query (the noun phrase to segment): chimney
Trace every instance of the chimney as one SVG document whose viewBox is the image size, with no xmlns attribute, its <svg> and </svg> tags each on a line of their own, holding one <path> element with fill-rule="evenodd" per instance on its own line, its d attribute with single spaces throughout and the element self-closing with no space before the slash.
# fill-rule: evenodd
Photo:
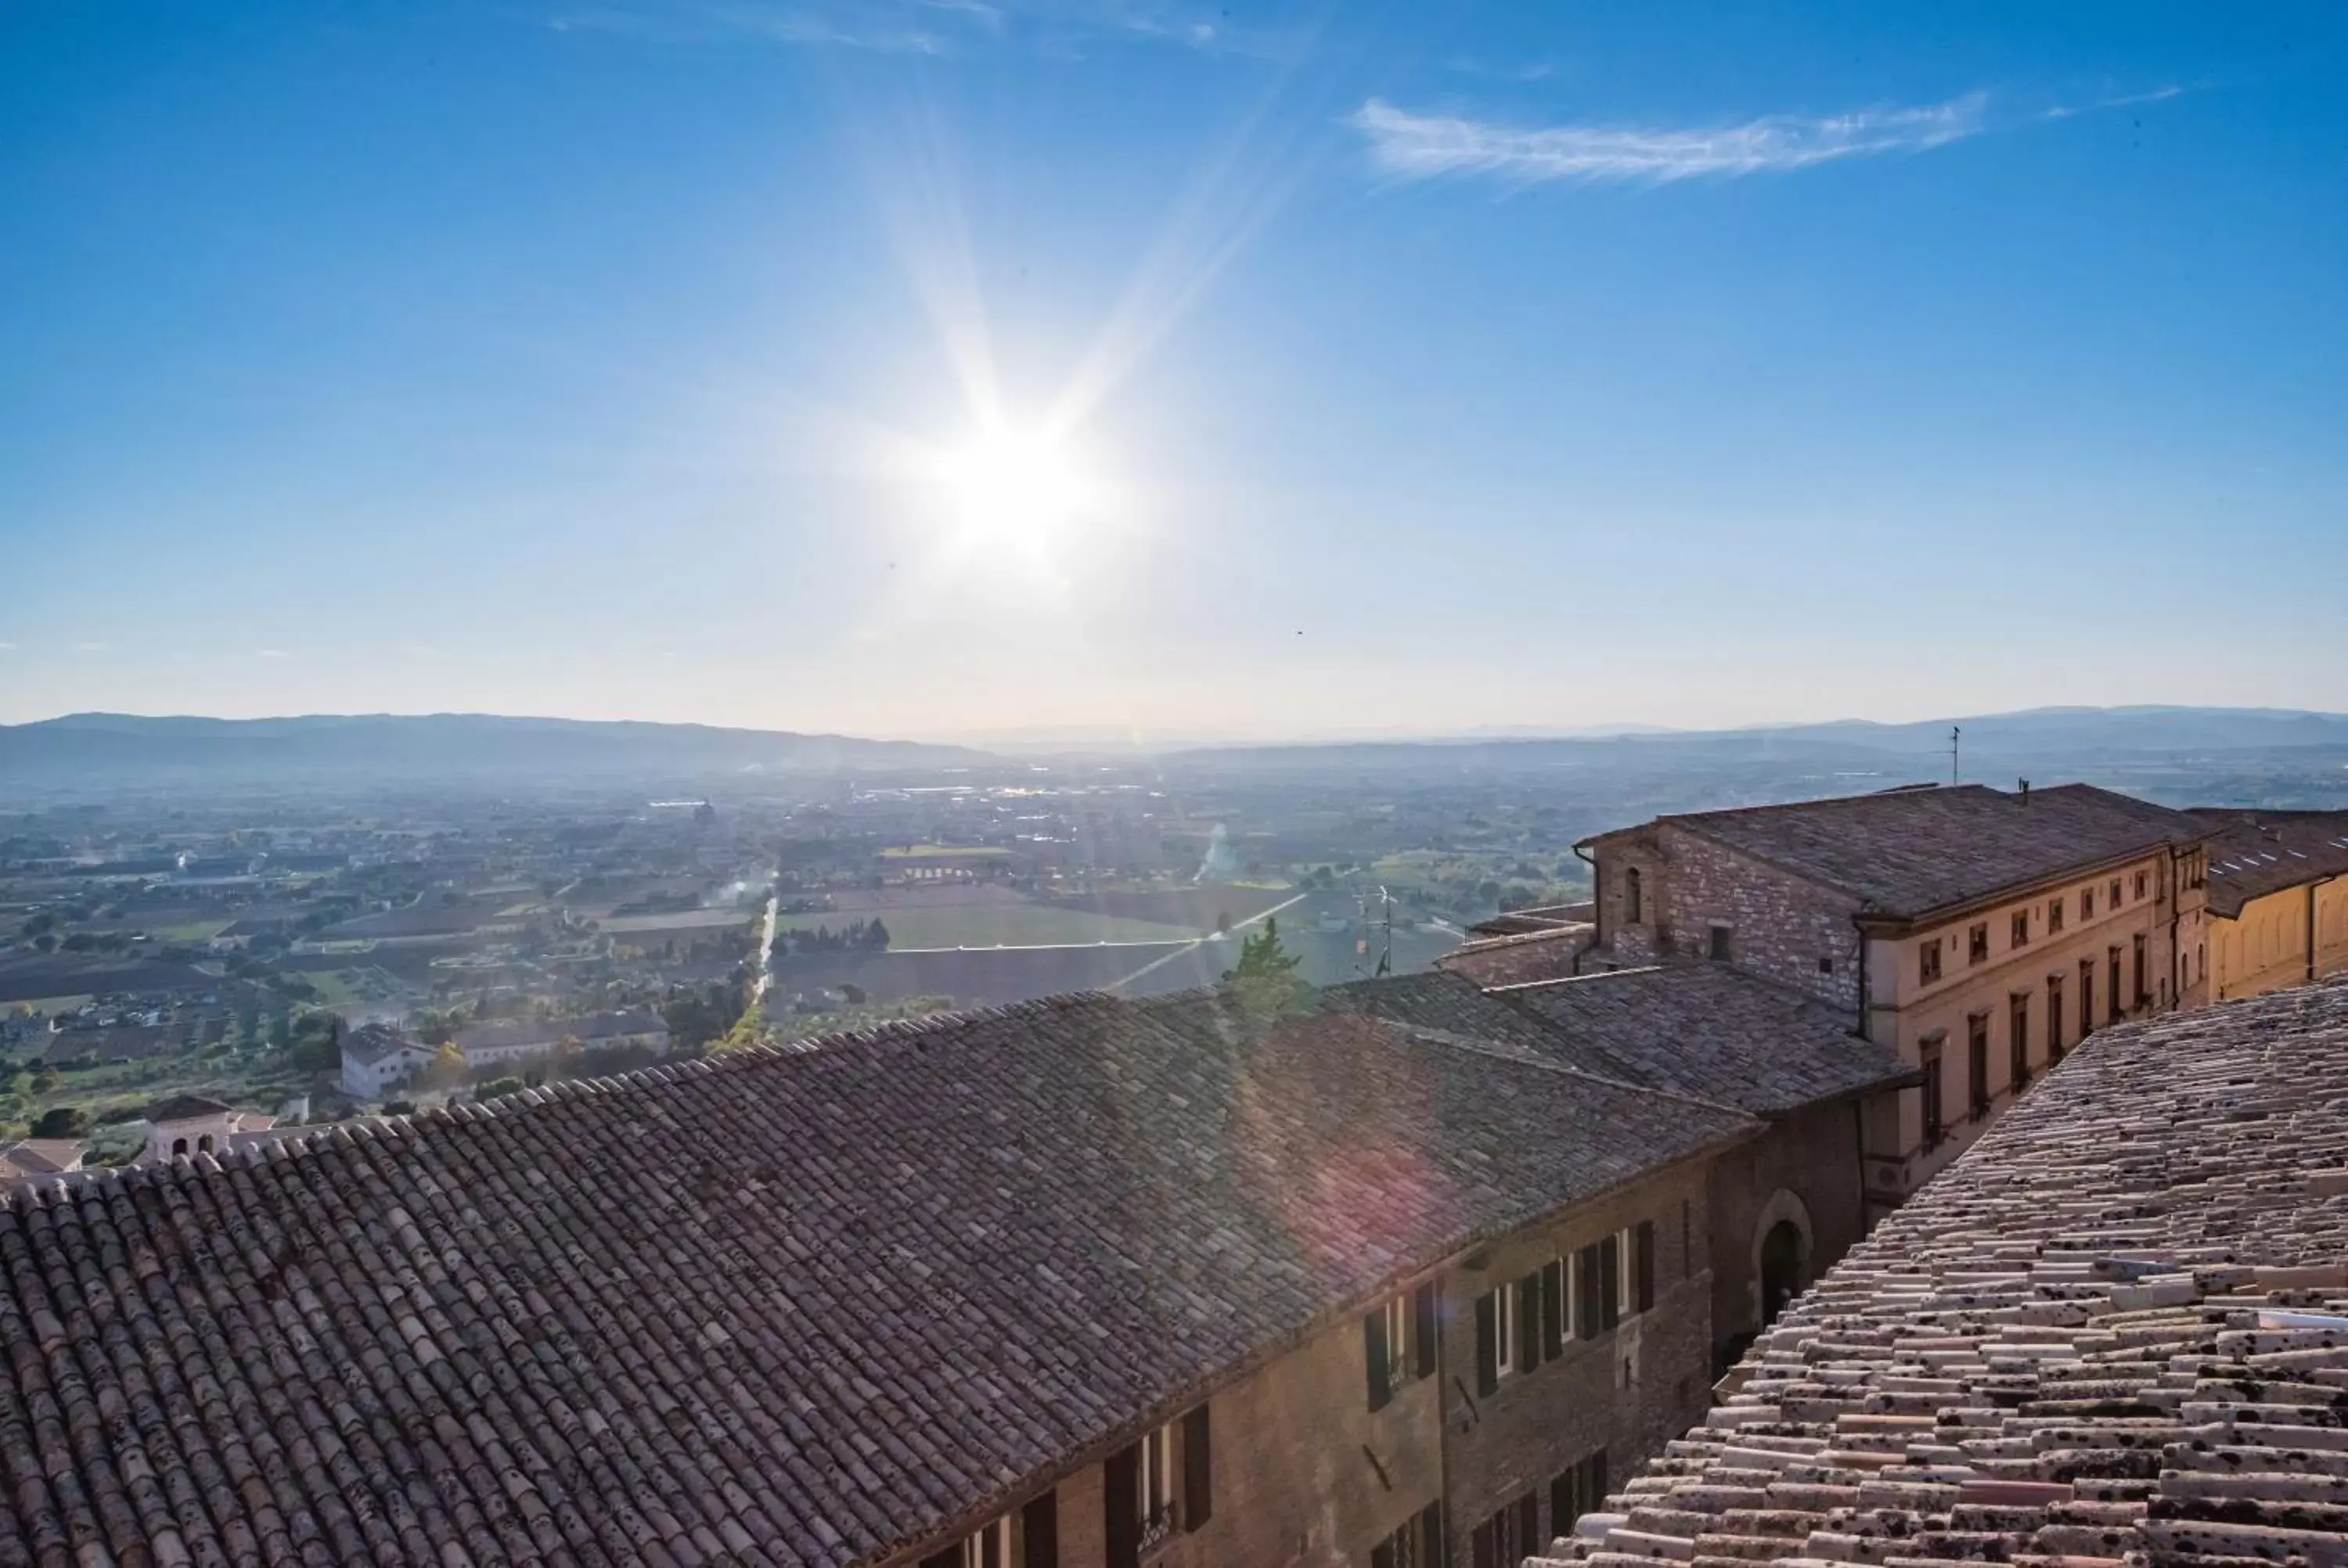
<svg viewBox="0 0 2348 1568">
<path fill-rule="evenodd" d="M 2025 778 L 2022 778 L 2017 780 L 2021 803 L 2026 805 L 2028 801 L 2030 789 L 2030 781 Z"/>
</svg>

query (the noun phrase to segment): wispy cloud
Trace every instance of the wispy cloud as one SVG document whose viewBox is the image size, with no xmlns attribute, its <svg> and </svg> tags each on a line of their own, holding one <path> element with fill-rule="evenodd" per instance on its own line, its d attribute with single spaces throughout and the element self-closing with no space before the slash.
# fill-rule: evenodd
<svg viewBox="0 0 2348 1568">
<path fill-rule="evenodd" d="M 289 656 L 285 651 L 273 648 L 263 648 L 256 651 L 256 656 L 263 659 L 281 660 Z"/>
<path fill-rule="evenodd" d="M 1174 44 L 1202 52 L 1262 54 L 1271 34 L 1231 26 L 1227 15 L 1181 0 L 591 0 L 551 13 L 546 24 L 557 31 L 605 34 L 664 44 L 714 44 L 736 41 L 946 56 L 1004 42 L 1028 44 L 1055 55 L 1071 57 L 1086 41 L 1121 37 Z"/>
<path fill-rule="evenodd" d="M 1476 175 L 1509 182 L 1658 183 L 1705 177 L 1729 178 L 1794 170 L 1844 159 L 1923 151 L 1978 135 L 1989 127 L 1986 94 L 1974 93 L 1935 105 L 1864 109 L 1822 118 L 1776 115 L 1718 128 L 1670 128 L 1573 126 L 1520 129 L 1462 117 L 1417 114 L 1371 98 L 1350 119 L 1367 140 L 1374 161 L 1382 171 L 1406 180 Z"/>
</svg>

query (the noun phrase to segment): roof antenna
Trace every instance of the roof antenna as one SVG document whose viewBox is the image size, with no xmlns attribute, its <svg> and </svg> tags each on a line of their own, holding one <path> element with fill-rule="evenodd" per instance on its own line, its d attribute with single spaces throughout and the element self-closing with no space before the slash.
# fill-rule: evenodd
<svg viewBox="0 0 2348 1568">
<path fill-rule="evenodd" d="M 1952 724 L 1951 733 L 1952 784 L 1955 786 L 1960 781 L 1959 763 L 1960 753 L 1961 727 Z"/>
</svg>

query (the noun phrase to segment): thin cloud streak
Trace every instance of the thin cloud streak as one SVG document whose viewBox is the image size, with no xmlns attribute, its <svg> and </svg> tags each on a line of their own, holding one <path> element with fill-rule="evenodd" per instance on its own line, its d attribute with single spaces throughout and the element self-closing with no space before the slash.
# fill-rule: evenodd
<svg viewBox="0 0 2348 1568">
<path fill-rule="evenodd" d="M 1873 108 L 1825 118 L 1774 116 L 1719 128 L 1663 129 L 1574 126 L 1520 130 L 1461 117 L 1416 114 L 1373 97 L 1351 117 L 1350 124 L 1367 139 L 1374 162 L 1384 173 L 1406 181 L 1460 176 L 1489 178 L 1511 183 L 1662 183 L 1704 177 L 1733 178 L 1799 169 L 1838 160 L 1929 150 L 1980 134 L 1989 128 L 1986 94 L 1976 92 L 1936 105 Z"/>
</svg>

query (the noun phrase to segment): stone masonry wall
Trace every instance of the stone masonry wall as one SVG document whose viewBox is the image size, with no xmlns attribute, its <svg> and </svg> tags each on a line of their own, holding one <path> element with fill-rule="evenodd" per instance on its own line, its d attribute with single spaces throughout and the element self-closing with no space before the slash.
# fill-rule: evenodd
<svg viewBox="0 0 2348 1568">
<path fill-rule="evenodd" d="M 1716 921 L 1730 926 L 1730 961 L 1741 968 L 1801 989 L 1857 1018 L 1860 1008 L 1858 983 L 1859 936 L 1851 921 L 1856 906 L 1848 898 L 1665 822 L 1660 828 L 1660 842 L 1669 864 L 1660 911 L 1674 953 L 1697 958 L 1707 955 L 1710 926 Z"/>
<path fill-rule="evenodd" d="M 1615 1475 L 1656 1452 L 1709 1405 L 1710 1283 L 1706 1163 L 1685 1164 L 1576 1212 L 1554 1225 L 1517 1235 L 1487 1249 L 1482 1267 L 1459 1271 L 1445 1283 L 1445 1378 L 1443 1386 L 1449 1477 L 1447 1542 L 1453 1564 L 1470 1564 L 1471 1532 L 1489 1515 L 1529 1489 L 1540 1498 L 1541 1541 L 1549 1538 L 1549 1483 L 1573 1464 L 1603 1447 Z M 1569 1340 L 1561 1359 L 1505 1380 L 1490 1399 L 1475 1398 L 1476 1297 L 1642 1219 L 1656 1225 L 1655 1307 L 1592 1338 Z"/>
<path fill-rule="evenodd" d="M 1863 1237 L 1867 1225 L 1860 1158 L 1862 1102 L 1853 1100 L 1813 1107 L 1774 1125 L 1766 1135 L 1723 1155 L 1714 1165 L 1711 1182 L 1714 1367 L 1719 1370 L 1732 1343 L 1758 1331 L 1762 1308 L 1757 1255 L 1762 1233 L 1780 1218 L 1794 1218 L 1810 1243 L 1801 1282 L 1806 1285 L 1835 1263 Z"/>
</svg>

